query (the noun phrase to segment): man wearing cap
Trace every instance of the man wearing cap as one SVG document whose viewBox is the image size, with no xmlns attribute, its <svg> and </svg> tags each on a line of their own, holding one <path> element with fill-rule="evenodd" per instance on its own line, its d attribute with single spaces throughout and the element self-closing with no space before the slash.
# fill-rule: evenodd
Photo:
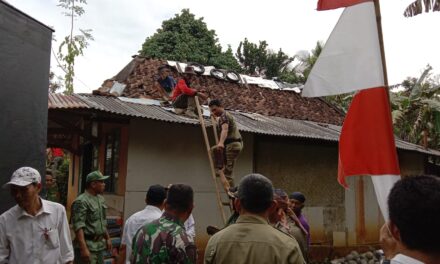
<svg viewBox="0 0 440 264">
<path fill-rule="evenodd" d="M 107 231 L 106 212 L 106 208 L 105 201 L 102 195 L 105 189 L 105 184 L 104 182 L 109 176 L 103 176 L 99 171 L 95 171 L 88 174 L 86 178 L 86 188 L 85 192 L 76 198 L 72 205 L 72 223 L 76 236 L 74 243 L 75 249 L 75 263 L 103 263 L 103 255 L 105 250 L 111 250 L 111 242 Z"/>
<path fill-rule="evenodd" d="M 275 211 L 270 214 L 269 219 L 272 225 L 279 230 L 287 234 L 295 239 L 298 243 L 303 256 L 307 263 L 308 258 L 308 254 L 307 233 L 302 231 L 299 221 L 297 217 L 289 207 L 290 204 L 288 195 L 284 190 L 280 189 L 274 189 L 274 199 L 277 203 L 277 207 Z"/>
<path fill-rule="evenodd" d="M 179 80 L 173 92 L 172 96 L 173 106 L 177 114 L 185 114 L 190 117 L 198 118 L 197 113 L 194 97 L 197 96 L 204 100 L 207 99 L 207 95 L 201 91 L 199 92 L 195 89 L 191 88 L 191 84 L 194 82 L 196 74 L 193 67 L 187 66 L 182 74 L 183 74 L 183 78 Z"/>
<path fill-rule="evenodd" d="M 10 181 L 3 186 L 4 188 L 9 186 L 11 193 L 17 204 L 0 216 L 0 263 L 33 263 L 37 264 L 50 263 L 62 264 L 67 263 L 72 263 L 74 256 L 68 223 L 65 210 L 62 205 L 42 199 L 39 195 L 41 188 L 41 177 L 38 171 L 30 167 L 22 167 L 15 171 L 12 176 Z"/>
<path fill-rule="evenodd" d="M 131 262 L 129 261 L 131 254 L 132 240 L 136 233 L 142 226 L 160 218 L 165 205 L 164 203 L 166 196 L 166 190 L 163 186 L 159 185 L 153 185 L 148 188 L 145 200 L 146 204 L 145 208 L 129 217 L 125 223 L 124 230 L 121 242 L 121 247 L 119 253 L 119 262 L 120 264 L 124 263 L 128 264 Z"/>
<path fill-rule="evenodd" d="M 289 195 L 290 203 L 290 207 L 298 218 L 301 225 L 307 233 L 307 240 L 309 247 L 311 242 L 310 233 L 310 227 L 306 218 L 302 214 L 302 210 L 304 207 L 305 201 L 306 199 L 304 195 L 300 192 L 294 192 Z"/>
</svg>

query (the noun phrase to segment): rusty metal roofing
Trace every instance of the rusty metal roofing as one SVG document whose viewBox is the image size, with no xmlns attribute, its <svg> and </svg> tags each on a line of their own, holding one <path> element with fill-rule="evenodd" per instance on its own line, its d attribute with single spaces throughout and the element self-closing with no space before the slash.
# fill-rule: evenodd
<svg viewBox="0 0 440 264">
<path fill-rule="evenodd" d="M 161 107 L 156 104 L 149 104 L 148 99 L 143 103 L 139 103 L 124 101 L 114 97 L 109 97 L 86 94 L 76 94 L 69 96 L 61 94 L 49 94 L 49 109 L 58 109 L 62 108 L 66 109 L 85 108 L 135 118 L 144 118 L 167 122 L 195 125 L 199 124 L 198 120 L 175 114 L 170 108 Z M 280 117 L 269 116 L 253 113 L 247 113 L 236 111 L 229 111 L 235 118 L 240 130 L 246 132 L 264 135 L 291 137 L 316 140 L 322 140 L 334 142 L 338 142 L 341 129 L 341 126 L 310 121 L 289 119 Z M 418 152 L 433 155 L 440 156 L 440 152 L 432 149 L 426 149 L 418 145 L 403 141 L 396 138 L 396 146 L 400 149 Z M 207 118 L 206 123 L 210 127 L 210 122 Z"/>
<path fill-rule="evenodd" d="M 48 108 L 51 109 L 73 108 L 89 108 L 88 104 L 75 95 L 68 95 L 52 93 L 49 93 L 48 98 Z"/>
</svg>

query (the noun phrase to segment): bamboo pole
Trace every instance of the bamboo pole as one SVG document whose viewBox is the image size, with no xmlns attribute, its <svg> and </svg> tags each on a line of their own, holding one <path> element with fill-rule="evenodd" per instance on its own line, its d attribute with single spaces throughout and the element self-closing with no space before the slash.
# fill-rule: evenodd
<svg viewBox="0 0 440 264">
<path fill-rule="evenodd" d="M 199 100 L 197 96 L 195 96 L 195 100 L 200 124 L 201 126 L 204 139 L 206 148 L 212 176 L 216 191 L 217 202 L 224 224 L 226 224 L 226 216 L 224 211 L 220 194 L 218 187 L 214 165 L 211 154 L 211 150 L 209 141 L 203 116 L 200 105 Z"/>
<path fill-rule="evenodd" d="M 383 37 L 383 33 L 381 21 L 381 16 L 380 5 L 379 0 L 374 0 L 375 10 L 377 25 L 380 48 L 382 62 L 384 81 L 384 83 L 387 89 L 389 89 L 388 85 L 388 81 L 387 70 L 385 54 Z"/>
</svg>

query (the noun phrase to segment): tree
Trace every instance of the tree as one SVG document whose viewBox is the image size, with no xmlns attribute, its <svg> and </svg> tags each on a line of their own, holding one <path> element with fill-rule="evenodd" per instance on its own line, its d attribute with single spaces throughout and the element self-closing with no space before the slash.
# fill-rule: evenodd
<svg viewBox="0 0 440 264">
<path fill-rule="evenodd" d="M 242 41 L 241 41 L 237 49 L 236 56 L 239 62 L 243 69 L 246 74 L 263 76 L 269 79 L 276 77 L 278 77 L 293 60 L 295 58 L 290 57 L 286 54 L 281 49 L 277 52 L 268 49 L 268 43 L 265 41 L 259 41 L 258 44 L 250 42 L 246 38 Z"/>
<path fill-rule="evenodd" d="M 240 66 L 234 57 L 230 48 L 226 52 L 222 52 L 222 48 L 218 41 L 216 34 L 214 30 L 209 30 L 206 24 L 203 20 L 203 17 L 196 19 L 194 14 L 190 13 L 190 9 L 183 9 L 180 14 L 176 14 L 174 18 L 162 22 L 162 27 L 158 29 L 156 33 L 145 40 L 140 51 L 140 55 L 155 58 L 179 61 L 188 62 L 195 62 L 207 65 L 211 65 L 220 68 L 239 70 Z"/>
<path fill-rule="evenodd" d="M 56 74 L 52 71 L 50 71 L 49 76 L 49 89 L 48 87 L 49 93 L 56 93 L 56 91 L 60 89 L 62 85 L 61 80 L 60 82 L 60 77 L 55 75 Z"/>
<path fill-rule="evenodd" d="M 430 72 L 432 68 L 429 64 L 419 78 L 407 78 L 402 84 L 403 90 L 395 93 L 390 93 L 390 98 L 392 105 L 392 112 L 395 134 L 404 140 L 427 147 L 439 149 L 440 143 L 440 102 L 439 98 L 440 90 L 440 82 L 431 76 Z"/>
<path fill-rule="evenodd" d="M 279 75 L 280 80 L 288 83 L 305 84 L 306 81 L 309 75 L 323 48 L 323 43 L 318 41 L 314 49 L 309 52 L 299 52 L 291 59 L 293 60 L 289 62 L 290 64 L 296 60 L 297 62 L 293 67 L 289 68 L 289 66 L 285 67 Z"/>
<path fill-rule="evenodd" d="M 75 26 L 74 22 L 76 17 L 79 17 L 85 13 L 85 11 L 82 5 L 86 5 L 87 4 L 86 0 L 59 0 L 58 6 L 66 10 L 65 15 L 70 18 L 70 34 L 64 38 L 59 47 L 57 55 L 57 59 L 63 63 L 60 66 L 65 73 L 64 82 L 65 82 L 66 94 L 71 94 L 74 92 L 73 83 L 73 79 L 75 75 L 75 71 L 74 67 L 76 58 L 82 55 L 85 48 L 89 45 L 89 41 L 93 40 L 93 36 L 91 34 L 92 29 L 79 29 L 79 33 L 75 34 L 74 33 Z"/>
<path fill-rule="evenodd" d="M 268 45 L 266 41 L 259 41 L 258 45 L 254 43 L 250 42 L 245 37 L 244 41 L 241 41 L 237 49 L 236 56 L 241 66 L 246 74 L 255 75 L 261 75 L 265 68 L 266 61 L 267 57 L 267 49 Z"/>
<path fill-rule="evenodd" d="M 405 9 L 404 14 L 405 17 L 412 17 L 420 14 L 423 12 L 428 12 L 432 11 L 432 12 L 436 11 L 440 11 L 440 0 L 417 0 L 413 2 Z"/>
</svg>

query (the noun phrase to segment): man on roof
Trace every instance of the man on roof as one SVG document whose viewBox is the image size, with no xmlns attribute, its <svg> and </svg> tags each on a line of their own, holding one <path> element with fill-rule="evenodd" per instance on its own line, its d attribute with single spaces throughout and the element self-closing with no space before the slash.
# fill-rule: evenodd
<svg viewBox="0 0 440 264">
<path fill-rule="evenodd" d="M 197 96 L 203 100 L 207 99 L 207 95 L 202 91 L 198 91 L 195 89 L 191 88 L 191 84 L 194 82 L 196 74 L 193 67 L 187 65 L 183 74 L 183 78 L 179 80 L 173 92 L 172 96 L 173 106 L 175 110 L 176 114 L 185 114 L 190 117 L 197 118 L 196 106 L 194 97 Z"/>
<path fill-rule="evenodd" d="M 169 67 L 166 65 L 164 65 L 160 67 L 159 66 L 158 71 L 159 77 L 155 80 L 154 87 L 156 90 L 161 96 L 165 101 L 169 101 L 173 91 L 176 85 L 176 81 L 175 80 L 170 74 Z"/>
</svg>

